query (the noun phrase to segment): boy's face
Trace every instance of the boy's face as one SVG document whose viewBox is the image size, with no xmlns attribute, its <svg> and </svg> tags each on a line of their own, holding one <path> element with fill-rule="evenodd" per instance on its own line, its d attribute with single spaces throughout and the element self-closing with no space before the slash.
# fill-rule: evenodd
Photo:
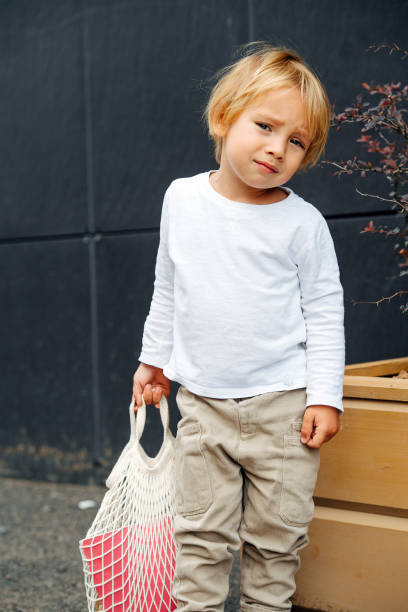
<svg viewBox="0 0 408 612">
<path fill-rule="evenodd" d="M 298 169 L 307 151 L 310 141 L 310 136 L 307 131 L 306 116 L 299 89 L 283 87 L 276 90 L 270 91 L 258 98 L 251 106 L 247 107 L 229 128 L 223 140 L 219 174 L 230 193 L 240 194 L 244 197 L 261 198 L 289 180 Z M 276 171 L 264 165 L 273 166 Z"/>
</svg>

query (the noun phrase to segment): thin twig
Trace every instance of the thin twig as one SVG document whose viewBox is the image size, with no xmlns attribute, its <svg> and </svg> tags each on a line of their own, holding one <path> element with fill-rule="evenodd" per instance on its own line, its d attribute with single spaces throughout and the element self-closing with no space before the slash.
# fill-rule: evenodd
<svg viewBox="0 0 408 612">
<path fill-rule="evenodd" d="M 349 298 L 353 305 L 366 303 L 367 304 L 376 304 L 378 308 L 380 303 L 386 300 L 390 301 L 392 299 L 398 295 L 405 293 L 408 293 L 408 291 L 402 290 L 401 290 L 390 296 L 381 298 L 380 300 L 376 301 L 357 301 L 353 299 L 355 298 Z"/>
<path fill-rule="evenodd" d="M 402 60 L 404 60 L 408 55 L 408 50 L 401 49 L 395 42 L 392 45 L 388 44 L 377 44 L 371 45 L 365 50 L 367 51 L 371 49 L 374 49 L 375 54 L 376 53 L 382 48 L 390 48 L 389 56 L 390 55 L 395 51 L 395 50 L 401 52 L 403 55 Z"/>
<path fill-rule="evenodd" d="M 360 195 L 370 197 L 379 199 L 383 201 L 391 202 L 397 204 L 399 204 L 398 200 L 394 199 L 392 199 L 384 198 L 378 195 L 373 194 L 369 194 L 360 192 L 358 188 L 355 188 L 355 189 Z"/>
</svg>

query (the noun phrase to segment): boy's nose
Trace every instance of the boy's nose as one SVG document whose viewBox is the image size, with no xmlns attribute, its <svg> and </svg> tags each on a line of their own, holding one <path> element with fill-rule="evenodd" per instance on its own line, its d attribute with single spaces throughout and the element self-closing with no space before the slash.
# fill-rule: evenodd
<svg viewBox="0 0 408 612">
<path fill-rule="evenodd" d="M 270 143 L 266 146 L 265 151 L 267 154 L 272 155 L 276 158 L 281 160 L 284 156 L 285 152 L 285 146 L 283 142 L 277 141 L 272 142 L 274 143 Z"/>
</svg>

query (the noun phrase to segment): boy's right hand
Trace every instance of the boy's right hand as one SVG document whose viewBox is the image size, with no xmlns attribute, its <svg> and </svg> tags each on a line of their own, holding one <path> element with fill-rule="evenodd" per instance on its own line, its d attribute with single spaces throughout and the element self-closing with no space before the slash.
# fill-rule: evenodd
<svg viewBox="0 0 408 612">
<path fill-rule="evenodd" d="M 171 382 L 163 373 L 163 369 L 147 364 L 141 363 L 135 373 L 133 379 L 133 396 L 135 400 L 134 408 L 136 413 L 138 408 L 142 405 L 142 395 L 146 405 L 153 404 L 156 408 L 160 408 L 160 401 L 163 394 L 168 398 L 171 391 Z"/>
</svg>

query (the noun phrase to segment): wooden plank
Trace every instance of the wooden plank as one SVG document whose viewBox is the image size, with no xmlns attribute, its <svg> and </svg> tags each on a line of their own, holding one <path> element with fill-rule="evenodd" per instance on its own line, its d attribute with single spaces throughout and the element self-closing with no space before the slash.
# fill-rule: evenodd
<svg viewBox="0 0 408 612">
<path fill-rule="evenodd" d="M 408 608 L 408 584 L 406 579 L 408 552 L 408 519 L 315 506 L 315 517 L 309 527 L 310 544 L 300 552 L 301 565 L 296 577 L 297 587 L 294 604 L 308 608 L 334 612 L 386 612 L 406 612 Z"/>
<path fill-rule="evenodd" d="M 383 376 L 393 374 L 398 374 L 400 370 L 408 370 L 408 357 L 402 357 L 398 358 L 360 363 L 346 365 L 345 370 L 345 375 L 375 376 Z"/>
<path fill-rule="evenodd" d="M 408 379 L 398 378 L 391 378 L 370 376 L 350 375 L 344 375 L 343 397 L 359 397 L 369 399 L 388 400 L 395 401 L 408 402 Z"/>
<path fill-rule="evenodd" d="M 408 510 L 408 405 L 403 402 L 387 402 L 371 400 L 344 399 L 344 413 L 341 418 L 341 429 L 331 440 L 323 445 L 320 451 L 321 461 L 314 497 Z"/>
</svg>

